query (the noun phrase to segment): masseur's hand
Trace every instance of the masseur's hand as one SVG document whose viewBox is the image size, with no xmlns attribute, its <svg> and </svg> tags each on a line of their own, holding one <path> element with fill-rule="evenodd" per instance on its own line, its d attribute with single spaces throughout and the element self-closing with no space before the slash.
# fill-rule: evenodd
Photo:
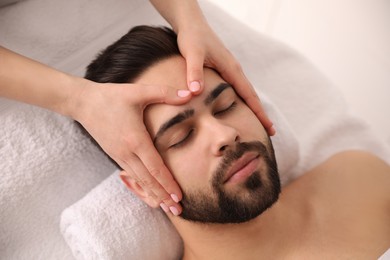
<svg viewBox="0 0 390 260">
<path fill-rule="evenodd" d="M 83 125 L 110 157 L 114 159 L 126 172 L 133 179 L 153 198 L 157 206 L 160 205 L 166 211 L 170 211 L 177 216 L 183 210 L 178 202 L 182 197 L 181 190 L 155 148 L 143 121 L 143 110 L 150 103 L 164 103 L 176 105 L 188 102 L 192 94 L 187 90 L 178 90 L 173 88 L 161 86 L 151 86 L 132 84 L 102 84 L 86 81 L 86 86 L 82 87 L 78 96 L 70 99 L 79 103 L 70 105 L 77 108 L 72 116 Z"/>
<path fill-rule="evenodd" d="M 147 86 L 132 84 L 101 84 L 67 74 L 59 71 L 0 46 L 0 97 L 12 99 L 42 107 L 73 118 L 81 123 L 104 150 L 111 157 L 153 198 L 155 202 L 165 210 L 170 210 L 174 214 L 180 214 L 183 208 L 176 202 L 182 198 L 181 190 L 164 164 L 159 154 L 155 148 L 143 122 L 143 110 L 148 104 L 163 102 L 176 105 L 185 103 L 190 100 L 191 94 L 188 90 L 177 91 L 177 89 L 161 86 Z"/>
<path fill-rule="evenodd" d="M 216 69 L 226 81 L 231 84 L 240 96 L 244 99 L 247 104 L 256 115 L 270 136 L 275 135 L 275 130 L 272 123 L 266 114 L 254 89 L 244 74 L 240 65 L 237 61 L 216 35 L 202 17 L 199 22 L 192 22 L 183 26 L 178 28 L 178 43 L 181 53 L 185 57 L 187 64 L 187 83 L 190 90 L 196 94 L 200 93 L 204 87 L 203 72 L 203 67 L 205 66 Z"/>
</svg>

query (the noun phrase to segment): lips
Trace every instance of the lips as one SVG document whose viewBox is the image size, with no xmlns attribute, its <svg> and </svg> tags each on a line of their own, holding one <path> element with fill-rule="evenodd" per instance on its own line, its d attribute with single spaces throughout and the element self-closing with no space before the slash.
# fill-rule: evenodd
<svg viewBox="0 0 390 260">
<path fill-rule="evenodd" d="M 260 155 L 257 153 L 251 152 L 247 152 L 241 157 L 232 164 L 229 168 L 225 177 L 224 183 L 228 182 L 235 174 L 243 170 L 245 170 L 246 167 L 251 164 L 252 161 L 258 158 L 259 158 Z"/>
</svg>

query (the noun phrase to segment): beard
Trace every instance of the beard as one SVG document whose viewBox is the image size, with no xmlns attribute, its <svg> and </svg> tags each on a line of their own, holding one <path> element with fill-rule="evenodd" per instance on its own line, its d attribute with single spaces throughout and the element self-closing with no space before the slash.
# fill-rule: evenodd
<svg viewBox="0 0 390 260">
<path fill-rule="evenodd" d="M 248 221 L 258 216 L 273 205 L 278 199 L 281 189 L 279 175 L 277 169 L 277 165 L 272 144 L 270 139 L 268 139 L 268 148 L 262 143 L 258 141 L 242 143 L 238 143 L 234 150 L 226 151 L 221 163 L 214 174 L 211 183 L 212 191 L 187 191 L 183 190 L 183 198 L 181 202 L 183 211 L 180 217 L 186 220 L 203 223 L 219 223 L 223 224 L 230 223 L 240 223 Z M 239 186 L 240 192 L 230 192 L 226 189 L 224 181 L 225 176 L 230 166 L 237 160 L 242 157 L 245 153 L 252 151 L 257 152 L 264 161 L 266 166 L 255 171 Z"/>
</svg>

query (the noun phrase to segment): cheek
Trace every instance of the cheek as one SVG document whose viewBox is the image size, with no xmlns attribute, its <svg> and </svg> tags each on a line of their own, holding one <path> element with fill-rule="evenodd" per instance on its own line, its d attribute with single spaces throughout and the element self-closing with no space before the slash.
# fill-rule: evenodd
<svg viewBox="0 0 390 260">
<path fill-rule="evenodd" d="M 169 152 L 169 155 L 163 157 L 164 161 L 170 170 L 176 180 L 182 189 L 187 189 L 193 187 L 203 187 L 207 181 L 208 171 L 208 160 L 199 153 L 199 149 L 195 148 L 189 149 L 177 149 L 179 150 Z"/>
<path fill-rule="evenodd" d="M 239 132 L 245 140 L 257 139 L 258 140 L 266 140 L 267 133 L 261 123 L 256 116 L 248 107 L 244 106 L 244 109 L 243 109 L 235 116 L 234 121 Z"/>
</svg>

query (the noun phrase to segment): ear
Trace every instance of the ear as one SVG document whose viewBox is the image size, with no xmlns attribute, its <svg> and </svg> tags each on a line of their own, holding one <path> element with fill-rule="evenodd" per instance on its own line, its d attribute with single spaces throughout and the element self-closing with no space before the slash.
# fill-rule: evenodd
<svg viewBox="0 0 390 260">
<path fill-rule="evenodd" d="M 159 207 L 158 203 L 148 194 L 147 193 L 135 180 L 134 178 L 124 171 L 120 171 L 120 177 L 122 181 L 128 189 L 134 193 L 142 200 L 148 205 L 153 208 L 155 208 Z"/>
</svg>

